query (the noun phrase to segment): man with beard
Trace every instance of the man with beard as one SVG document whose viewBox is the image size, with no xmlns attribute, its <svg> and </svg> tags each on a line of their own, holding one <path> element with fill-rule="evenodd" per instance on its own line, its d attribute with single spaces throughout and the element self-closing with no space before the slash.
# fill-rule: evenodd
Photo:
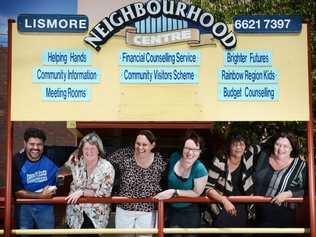
<svg viewBox="0 0 316 237">
<path fill-rule="evenodd" d="M 44 131 L 36 128 L 28 128 L 24 134 L 24 151 L 15 155 L 13 159 L 13 188 L 16 198 L 24 198 L 47 199 L 51 198 L 56 190 L 56 174 L 60 166 L 62 166 L 66 161 L 70 151 L 62 150 L 64 152 L 44 152 L 44 145 L 46 138 Z M 50 229 L 55 227 L 54 205 L 48 204 L 22 204 L 24 205 L 19 205 L 17 213 L 16 220 L 18 227 L 22 229 L 31 229 L 35 228 L 46 229 Z"/>
</svg>

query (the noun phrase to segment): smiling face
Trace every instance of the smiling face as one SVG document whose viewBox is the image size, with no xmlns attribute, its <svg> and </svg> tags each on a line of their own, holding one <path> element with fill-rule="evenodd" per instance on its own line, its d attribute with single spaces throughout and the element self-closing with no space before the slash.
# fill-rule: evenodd
<svg viewBox="0 0 316 237">
<path fill-rule="evenodd" d="M 134 144 L 135 151 L 135 155 L 140 158 L 146 158 L 150 155 L 152 150 L 155 146 L 155 142 L 151 143 L 150 142 L 145 135 L 139 135 L 136 137 L 135 146 Z"/>
<path fill-rule="evenodd" d="M 94 160 L 98 159 L 99 153 L 99 151 L 96 145 L 91 144 L 87 142 L 85 143 L 84 144 L 82 150 L 84 159 L 89 162 L 90 161 L 96 161 Z"/>
<path fill-rule="evenodd" d="M 44 143 L 42 139 L 38 138 L 35 138 L 31 137 L 26 141 L 24 141 L 25 150 L 28 158 L 32 161 L 36 161 L 39 160 L 43 152 L 44 147 Z"/>
<path fill-rule="evenodd" d="M 274 145 L 274 155 L 279 158 L 290 158 L 290 155 L 293 149 L 291 144 L 287 137 L 281 137 L 277 139 Z"/>
<path fill-rule="evenodd" d="M 194 163 L 199 157 L 201 152 L 200 145 L 195 143 L 192 139 L 189 139 L 185 141 L 182 154 L 182 161 L 188 166 L 192 166 Z"/>
<path fill-rule="evenodd" d="M 230 155 L 231 157 L 240 158 L 242 157 L 245 151 L 246 147 L 246 145 L 244 141 L 235 141 L 230 144 Z"/>
</svg>

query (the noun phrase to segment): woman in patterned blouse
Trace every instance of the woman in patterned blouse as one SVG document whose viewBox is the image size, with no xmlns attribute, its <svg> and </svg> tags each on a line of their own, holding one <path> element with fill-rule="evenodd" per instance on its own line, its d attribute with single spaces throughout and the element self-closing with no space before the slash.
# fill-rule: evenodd
<svg viewBox="0 0 316 237">
<path fill-rule="evenodd" d="M 285 199 L 292 197 L 301 197 L 304 195 L 306 168 L 306 162 L 298 157 L 298 146 L 296 138 L 293 134 L 281 132 L 281 133 L 277 135 L 274 141 L 274 145 L 270 152 L 263 152 L 260 154 L 256 168 L 255 180 L 256 194 L 260 195 L 273 197 L 271 203 L 257 204 L 256 207 L 256 214 L 257 222 L 260 227 L 295 227 L 295 203 L 287 203 Z"/>
<path fill-rule="evenodd" d="M 162 174 L 166 167 L 166 164 L 159 153 L 155 153 L 153 149 L 156 147 L 156 139 L 153 133 L 148 130 L 143 130 L 138 133 L 133 149 L 132 147 L 119 149 L 108 157 L 109 161 L 113 164 L 119 174 L 118 181 L 119 187 L 117 196 L 136 198 L 145 198 L 155 196 L 161 189 L 160 183 L 162 176 Z M 156 215 L 154 203 L 123 203 L 117 205 L 115 221 L 116 228 L 154 228 L 156 221 Z"/>
<path fill-rule="evenodd" d="M 73 180 L 70 187 L 70 191 L 69 195 L 66 199 L 68 204 L 66 211 L 67 223 L 70 228 L 104 228 L 107 226 L 110 212 L 110 206 L 107 204 L 95 203 L 97 204 L 85 203 L 76 204 L 80 197 L 107 197 L 111 195 L 114 179 L 114 168 L 109 162 L 104 159 L 105 155 L 102 141 L 96 133 L 91 133 L 82 138 L 78 148 L 78 154 L 76 154 L 77 158 L 72 160 L 71 157 L 65 165 L 71 169 Z"/>
</svg>

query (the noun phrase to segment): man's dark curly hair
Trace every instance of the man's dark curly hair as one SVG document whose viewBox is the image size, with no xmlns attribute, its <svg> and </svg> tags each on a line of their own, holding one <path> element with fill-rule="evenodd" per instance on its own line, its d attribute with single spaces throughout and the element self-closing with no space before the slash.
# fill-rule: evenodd
<svg viewBox="0 0 316 237">
<path fill-rule="evenodd" d="M 36 128 L 29 128 L 25 130 L 24 135 L 24 141 L 26 142 L 31 138 L 37 138 L 41 139 L 44 143 L 46 140 L 46 135 L 44 131 L 40 129 Z"/>
</svg>

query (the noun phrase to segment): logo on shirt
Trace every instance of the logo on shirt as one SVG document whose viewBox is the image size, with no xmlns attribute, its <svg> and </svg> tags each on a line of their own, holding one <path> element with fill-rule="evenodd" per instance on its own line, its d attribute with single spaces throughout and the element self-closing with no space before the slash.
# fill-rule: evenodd
<svg viewBox="0 0 316 237">
<path fill-rule="evenodd" d="M 26 178 L 27 180 L 26 179 L 27 184 L 34 183 L 39 183 L 44 182 L 48 180 L 47 173 L 47 171 L 45 170 L 39 170 L 41 171 L 36 171 L 36 172 L 31 174 L 27 174 Z"/>
</svg>

